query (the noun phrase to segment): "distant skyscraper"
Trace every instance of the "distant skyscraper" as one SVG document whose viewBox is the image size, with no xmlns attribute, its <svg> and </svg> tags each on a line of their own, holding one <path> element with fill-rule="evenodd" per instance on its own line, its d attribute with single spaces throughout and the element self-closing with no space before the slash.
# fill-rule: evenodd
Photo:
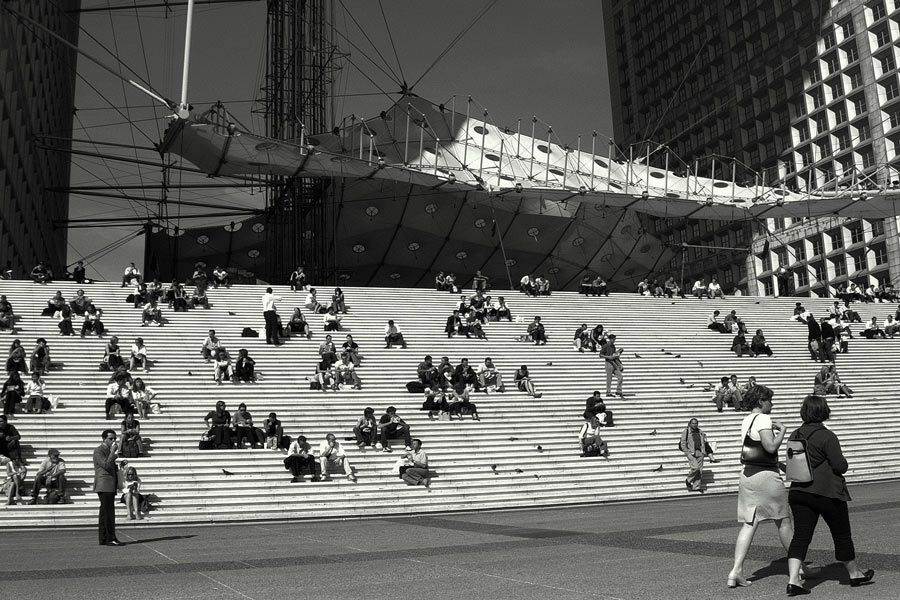
<svg viewBox="0 0 900 600">
<path fill-rule="evenodd" d="M 650 148 L 652 161 L 659 163 L 667 147 L 684 161 L 681 170 L 727 178 L 734 176 L 738 183 L 780 185 L 792 190 L 825 192 L 836 187 L 864 189 L 894 185 L 900 178 L 900 96 L 896 65 L 900 35 L 900 4 L 892 0 L 738 0 L 730 2 L 706 2 L 702 0 L 604 0 L 604 14 L 617 142 L 640 157 Z M 752 254 L 704 248 L 685 247 L 685 271 L 692 276 L 718 276 L 726 289 L 738 287 L 751 294 L 831 295 L 849 279 L 862 285 L 886 283 L 900 274 L 896 216 L 883 220 L 808 219 L 776 219 L 740 224 L 657 219 L 654 230 L 672 245 L 745 247 L 752 242 Z M 681 256 L 669 265 L 670 270 L 681 269 Z"/>
<path fill-rule="evenodd" d="M 54 227 L 53 221 L 65 221 L 68 217 L 68 193 L 52 190 L 65 189 L 69 186 L 70 141 L 73 120 L 76 53 L 31 22 L 37 23 L 72 43 L 77 44 L 80 0 L 4 0 L 0 15 L 0 266 L 11 260 L 17 278 L 27 274 L 39 259 L 46 261 L 59 276 L 65 267 L 67 233 L 65 227 Z"/>
</svg>

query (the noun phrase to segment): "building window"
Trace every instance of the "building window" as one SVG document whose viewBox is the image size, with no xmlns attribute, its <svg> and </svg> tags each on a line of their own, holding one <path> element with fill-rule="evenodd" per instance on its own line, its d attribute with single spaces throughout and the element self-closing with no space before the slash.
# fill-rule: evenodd
<svg viewBox="0 0 900 600">
<path fill-rule="evenodd" d="M 900 108 L 892 108 L 889 113 L 889 119 L 890 127 L 893 128 L 900 126 Z"/>
<path fill-rule="evenodd" d="M 848 72 L 848 74 L 850 81 L 850 85 L 851 89 L 855 89 L 863 85 L 863 78 L 861 72 L 858 68 Z"/>
<path fill-rule="evenodd" d="M 691 226 L 691 233 L 692 239 L 696 240 L 696 239 L 700 238 L 700 227 L 699 223 L 693 223 Z"/>
<path fill-rule="evenodd" d="M 845 52 L 846 57 L 846 61 L 849 63 L 855 62 L 859 57 L 857 49 L 855 43 L 851 43 L 842 48 Z"/>
<path fill-rule="evenodd" d="M 809 91 L 809 95 L 812 101 L 813 107 L 814 109 L 819 108 L 824 105 L 824 95 L 821 87 Z"/>
<path fill-rule="evenodd" d="M 745 279 L 747 275 L 746 266 L 744 263 L 742 263 L 738 265 L 738 276 L 739 280 L 744 279 Z"/>
<path fill-rule="evenodd" d="M 842 232 L 838 229 L 833 231 L 828 232 L 831 242 L 832 249 L 839 249 L 844 247 Z"/>
<path fill-rule="evenodd" d="M 864 169 L 872 167 L 875 164 L 873 151 L 871 147 L 859 151 L 862 159 L 863 167 Z"/>
<path fill-rule="evenodd" d="M 884 17 L 886 14 L 884 3 L 879 1 L 875 3 L 870 6 L 872 13 L 872 18 L 874 22 Z"/>
<path fill-rule="evenodd" d="M 849 20 L 840 25 L 843 37 L 845 39 L 849 38 L 853 36 L 855 32 L 852 20 Z"/>
<path fill-rule="evenodd" d="M 809 272 L 804 268 L 800 268 L 796 273 L 797 276 L 796 281 L 796 287 L 804 287 L 809 286 Z"/>
<path fill-rule="evenodd" d="M 779 217 L 774 219 L 774 229 L 777 230 L 783 230 L 785 227 L 785 219 L 781 217 Z"/>
<path fill-rule="evenodd" d="M 876 45 L 879 47 L 883 46 L 889 43 L 890 39 L 888 28 L 884 27 L 875 32 Z"/>
<path fill-rule="evenodd" d="M 793 246 L 796 260 L 801 261 L 806 260 L 806 255 L 805 244 L 802 242 L 798 243 Z"/>
<path fill-rule="evenodd" d="M 869 126 L 867 122 L 862 122 L 856 125 L 857 131 L 857 137 L 859 142 L 861 142 L 869 140 L 871 136 Z"/>
<path fill-rule="evenodd" d="M 824 263 L 819 263 L 813 266 L 813 268 L 815 273 L 815 277 L 818 282 L 827 282 L 827 274 L 826 269 Z"/>
<path fill-rule="evenodd" d="M 745 233 L 743 227 L 735 232 L 735 245 L 738 246 L 745 244 Z"/>
<path fill-rule="evenodd" d="M 889 52 L 878 58 L 881 64 L 883 74 L 889 73 L 896 68 L 896 64 L 893 55 L 893 51 L 887 51 Z"/>
<path fill-rule="evenodd" d="M 839 151 L 845 150 L 849 148 L 851 144 L 850 135 L 846 128 L 838 131 L 834 133 L 836 140 L 837 146 Z"/>
<path fill-rule="evenodd" d="M 840 68 L 839 60 L 836 54 L 832 54 L 824 59 L 826 63 L 828 72 L 830 74 L 834 74 L 838 72 Z"/>
<path fill-rule="evenodd" d="M 835 35 L 833 30 L 829 30 L 823 34 L 823 43 L 825 50 L 829 49 L 835 45 L 836 41 Z"/>
<path fill-rule="evenodd" d="M 867 106 L 866 101 L 864 96 L 860 95 L 852 99 L 853 104 L 855 113 L 857 116 L 865 114 L 867 110 Z"/>
<path fill-rule="evenodd" d="M 888 259 L 887 254 L 886 246 L 882 244 L 872 248 L 874 256 L 875 264 L 880 265 L 886 264 Z"/>
<path fill-rule="evenodd" d="M 815 121 L 817 130 L 820 134 L 828 130 L 828 123 L 827 116 L 824 111 L 817 114 L 813 117 Z"/>
<path fill-rule="evenodd" d="M 762 280 L 763 288 L 763 294 L 766 296 L 774 296 L 774 285 L 771 277 L 770 277 Z"/>
<path fill-rule="evenodd" d="M 820 80 L 820 76 L 818 68 L 814 66 L 808 71 L 809 83 L 812 84 L 817 82 Z"/>
<path fill-rule="evenodd" d="M 867 269 L 867 264 L 866 257 L 864 253 L 860 253 L 853 256 L 856 271 L 861 271 Z"/>
<path fill-rule="evenodd" d="M 850 232 L 851 240 L 851 244 L 856 244 L 862 242 L 864 238 L 862 223 L 858 222 L 852 224 L 848 226 Z"/>
<path fill-rule="evenodd" d="M 884 221 L 881 219 L 876 219 L 878 220 L 869 221 L 873 237 L 876 237 L 884 234 Z"/>
<path fill-rule="evenodd" d="M 900 88 L 895 77 L 892 77 L 889 81 L 885 82 L 884 87 L 887 100 L 892 100 L 900 96 Z"/>
<path fill-rule="evenodd" d="M 811 247 L 812 256 L 821 256 L 824 252 L 824 247 L 821 236 L 818 235 L 809 239 Z"/>
<path fill-rule="evenodd" d="M 831 259 L 834 269 L 835 277 L 841 277 L 847 274 L 846 262 L 845 257 L 842 255 Z"/>
<path fill-rule="evenodd" d="M 759 256 L 761 263 L 761 270 L 765 272 L 766 271 L 772 271 L 771 258 L 768 252 L 763 254 Z"/>
<path fill-rule="evenodd" d="M 847 119 L 847 112 L 843 101 L 833 109 L 833 113 L 835 118 L 835 122 L 839 124 L 845 122 Z"/>
</svg>

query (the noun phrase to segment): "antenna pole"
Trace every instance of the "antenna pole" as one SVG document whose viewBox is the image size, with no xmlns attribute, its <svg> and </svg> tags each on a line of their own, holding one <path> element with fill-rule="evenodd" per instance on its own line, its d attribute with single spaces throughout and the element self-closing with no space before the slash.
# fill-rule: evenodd
<svg viewBox="0 0 900 600">
<path fill-rule="evenodd" d="M 194 0 L 188 0 L 185 39 L 183 69 L 182 86 L 181 101 L 177 111 L 180 118 L 185 119 L 189 116 L 189 106 L 187 100 L 189 72 L 190 54 L 193 16 Z"/>
</svg>

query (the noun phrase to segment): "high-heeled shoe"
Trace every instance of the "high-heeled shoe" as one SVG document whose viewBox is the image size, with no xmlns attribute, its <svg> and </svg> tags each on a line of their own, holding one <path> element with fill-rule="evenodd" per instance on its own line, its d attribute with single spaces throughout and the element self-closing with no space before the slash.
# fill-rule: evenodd
<svg viewBox="0 0 900 600">
<path fill-rule="evenodd" d="M 864 572 L 863 577 L 855 578 L 850 578 L 850 583 L 851 587 L 857 587 L 872 580 L 874 576 L 875 572 L 872 568 Z"/>
<path fill-rule="evenodd" d="M 727 588 L 748 587 L 753 583 L 747 580 L 742 577 L 729 577 L 727 580 Z"/>
<path fill-rule="evenodd" d="M 811 593 L 809 590 L 801 586 L 799 586 L 788 583 L 786 588 L 786 592 L 788 596 L 806 595 Z"/>
</svg>

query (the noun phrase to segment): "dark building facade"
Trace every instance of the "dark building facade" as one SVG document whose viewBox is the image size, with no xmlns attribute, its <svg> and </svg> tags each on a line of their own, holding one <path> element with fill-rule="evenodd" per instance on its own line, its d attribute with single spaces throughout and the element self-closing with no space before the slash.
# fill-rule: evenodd
<svg viewBox="0 0 900 600">
<path fill-rule="evenodd" d="M 793 144 L 793 122 L 804 112 L 804 77 L 817 56 L 817 40 L 830 13 L 831 1 L 787 0 L 734 0 L 723 2 L 700 0 L 605 0 L 603 6 L 616 142 L 636 157 L 644 156 L 650 148 L 650 161 L 660 167 L 667 156 L 674 170 L 725 179 L 734 178 L 737 183 L 775 185 L 790 177 L 786 159 Z M 683 268 L 686 279 L 715 276 L 727 291 L 738 289 L 753 295 L 774 291 L 759 284 L 754 262 L 748 253 L 724 248 L 749 248 L 753 239 L 772 227 L 768 223 L 739 223 L 655 218 L 650 229 L 671 246 L 683 246 L 683 251 L 670 262 L 669 272 L 676 275 Z"/>
<path fill-rule="evenodd" d="M 77 44 L 80 0 L 4 0 L 0 12 L 0 265 L 11 262 L 17 278 L 26 275 L 38 260 L 45 260 L 58 275 L 65 268 L 67 235 L 65 226 L 54 226 L 54 222 L 64 222 L 68 216 L 68 194 L 50 189 L 65 189 L 69 186 L 70 158 L 68 151 L 72 132 L 76 70 L 76 53 L 34 23 L 38 24 L 73 44 Z"/>
</svg>

